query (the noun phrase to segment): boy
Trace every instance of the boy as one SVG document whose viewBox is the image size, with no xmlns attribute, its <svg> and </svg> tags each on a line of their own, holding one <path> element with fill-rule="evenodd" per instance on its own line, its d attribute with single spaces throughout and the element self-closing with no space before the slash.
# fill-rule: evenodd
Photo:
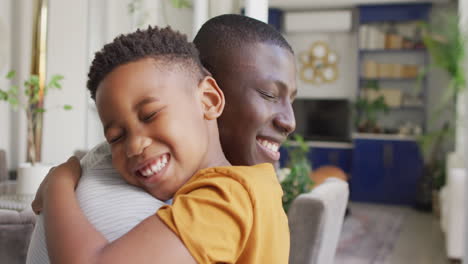
<svg viewBox="0 0 468 264">
<path fill-rule="evenodd" d="M 119 37 L 97 54 L 90 71 L 88 86 L 96 103 L 107 141 L 111 144 L 113 165 L 128 183 L 142 188 L 160 200 L 167 200 L 174 197 L 174 205 L 161 208 L 157 214 L 149 217 L 121 238 L 110 243 L 91 225 L 81 211 L 73 191 L 80 177 L 79 164 L 71 159 L 66 166 L 60 166 L 52 172 L 44 189 L 44 216 L 46 225 L 48 249 L 52 262 L 67 263 L 109 262 L 164 263 L 250 263 L 287 263 L 289 247 L 289 236 L 286 217 L 281 206 L 281 191 L 271 164 L 263 164 L 251 167 L 230 167 L 221 149 L 216 120 L 224 108 L 224 97 L 213 78 L 207 76 L 199 62 L 197 50 L 180 35 L 168 29 L 150 29 Z"/>
</svg>

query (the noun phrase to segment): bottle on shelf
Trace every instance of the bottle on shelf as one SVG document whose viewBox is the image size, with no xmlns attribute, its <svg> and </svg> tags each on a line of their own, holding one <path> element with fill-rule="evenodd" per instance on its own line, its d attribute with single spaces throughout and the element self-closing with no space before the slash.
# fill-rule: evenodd
<svg viewBox="0 0 468 264">
<path fill-rule="evenodd" d="M 385 49 L 402 49 L 403 45 L 403 37 L 399 34 L 395 23 L 391 22 L 389 26 L 385 35 Z"/>
</svg>

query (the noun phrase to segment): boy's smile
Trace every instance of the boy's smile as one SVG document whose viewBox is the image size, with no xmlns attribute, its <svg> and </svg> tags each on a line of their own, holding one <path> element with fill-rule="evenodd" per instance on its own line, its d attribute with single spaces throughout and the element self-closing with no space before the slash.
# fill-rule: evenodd
<svg viewBox="0 0 468 264">
<path fill-rule="evenodd" d="M 170 160 L 170 156 L 169 153 L 166 153 L 143 163 L 137 166 L 133 171 L 134 174 L 141 178 L 140 180 L 146 183 L 153 183 L 157 182 L 161 178 L 157 176 L 163 175 L 168 164 Z"/>
<path fill-rule="evenodd" d="M 217 84 L 211 77 L 202 77 L 197 73 L 185 68 L 189 66 L 163 59 L 146 58 L 125 64 L 117 67 L 105 77 L 99 85 L 96 95 L 96 103 L 100 117 L 104 127 L 104 132 L 107 140 L 111 145 L 113 164 L 127 182 L 133 185 L 141 187 L 157 198 L 163 200 L 171 199 L 174 194 L 194 173 L 203 168 L 214 166 L 224 158 L 218 139 L 216 117 L 211 120 L 205 109 L 214 109 L 210 103 L 218 98 L 216 93 L 207 92 L 211 87 L 207 83 Z M 224 107 L 224 98 L 221 93 L 222 101 Z"/>
</svg>

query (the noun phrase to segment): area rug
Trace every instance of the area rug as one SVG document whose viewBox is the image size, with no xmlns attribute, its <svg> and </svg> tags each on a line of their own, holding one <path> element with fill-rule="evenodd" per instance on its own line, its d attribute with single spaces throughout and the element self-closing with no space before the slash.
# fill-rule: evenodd
<svg viewBox="0 0 468 264">
<path fill-rule="evenodd" d="M 377 205 L 356 203 L 350 204 L 350 213 L 344 221 L 341 235 L 336 254 L 335 264 L 384 264 L 386 259 L 392 252 L 400 234 L 402 223 L 408 209 L 401 207 Z"/>
</svg>

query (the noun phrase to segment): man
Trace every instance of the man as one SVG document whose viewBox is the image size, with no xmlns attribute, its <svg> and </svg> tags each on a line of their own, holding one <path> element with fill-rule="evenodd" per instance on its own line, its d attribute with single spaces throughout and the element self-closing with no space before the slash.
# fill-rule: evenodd
<svg viewBox="0 0 468 264">
<path fill-rule="evenodd" d="M 252 165 L 265 162 L 274 163 L 279 159 L 278 148 L 295 128 L 295 121 L 292 104 L 297 92 L 296 87 L 296 71 L 293 51 L 287 42 L 280 33 L 264 23 L 247 17 L 232 14 L 219 16 L 211 19 L 204 24 L 196 36 L 194 42 L 200 52 L 200 58 L 204 66 L 211 72 L 223 91 L 226 99 L 226 104 L 223 114 L 218 120 L 222 146 L 228 160 L 234 165 Z"/>
</svg>

